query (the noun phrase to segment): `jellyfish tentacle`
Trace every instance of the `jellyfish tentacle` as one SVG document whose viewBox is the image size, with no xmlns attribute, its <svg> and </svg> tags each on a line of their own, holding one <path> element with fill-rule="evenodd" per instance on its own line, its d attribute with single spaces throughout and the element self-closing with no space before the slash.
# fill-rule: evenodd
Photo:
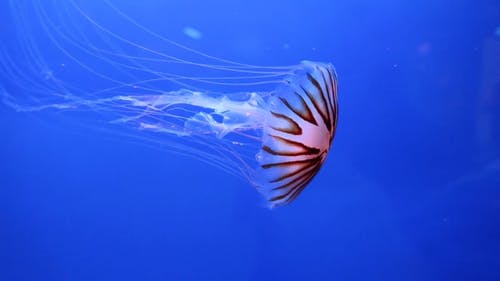
<svg viewBox="0 0 500 281">
<path fill-rule="evenodd" d="M 289 69 L 295 66 L 262 66 L 246 64 L 210 55 L 188 47 L 179 43 L 169 39 L 151 30 L 138 22 L 122 11 L 117 7 L 107 0 L 103 1 L 107 5 L 120 16 L 143 31 L 152 36 L 159 39 L 163 42 L 173 45 L 177 47 L 198 55 L 202 57 L 205 57 L 221 63 L 224 63 L 236 68 L 242 68 L 265 69 L 279 69 L 277 70 Z"/>
<path fill-rule="evenodd" d="M 252 65 L 220 58 L 189 48 L 170 40 L 140 24 L 106 0 L 104 5 L 138 30 L 146 34 L 147 38 L 182 49 L 197 59 L 192 60 L 144 45 L 144 41 L 119 32 L 106 25 L 86 7 L 84 2 L 55 0 L 44 3 L 40 1 L 9 0 L 14 16 L 12 20 L 19 29 L 18 40 L 7 40 L 0 48 L 0 72 L 1 76 L 0 101 L 17 111 L 36 112 L 75 113 L 79 117 L 84 113 L 91 125 L 98 123 L 98 129 L 113 131 L 118 135 L 130 137 L 140 143 L 149 142 L 166 148 L 175 153 L 191 156 L 251 182 L 263 195 L 270 207 L 285 205 L 296 199 L 321 169 L 327 157 L 335 135 L 338 119 L 337 77 L 332 65 L 323 63 L 304 61 L 298 65 L 281 67 Z M 219 86 L 250 86 L 238 92 L 221 90 Z M 191 70 L 206 71 L 193 76 Z M 167 68 L 182 66 L 182 70 Z M 136 129 L 129 132 L 122 128 Z"/>
</svg>

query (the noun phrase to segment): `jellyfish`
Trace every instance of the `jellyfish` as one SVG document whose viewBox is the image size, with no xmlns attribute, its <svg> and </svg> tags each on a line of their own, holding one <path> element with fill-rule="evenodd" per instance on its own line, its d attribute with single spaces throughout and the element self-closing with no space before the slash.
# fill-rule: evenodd
<svg viewBox="0 0 500 281">
<path fill-rule="evenodd" d="M 19 112 L 29 112 L 33 114 L 51 114 L 59 118 L 70 116 L 78 123 L 144 144 L 192 157 L 221 169 L 250 183 L 263 197 L 270 208 L 285 205 L 295 200 L 314 178 L 326 161 L 334 139 L 338 120 L 337 75 L 331 63 L 305 61 L 289 66 L 262 66 L 246 64 L 209 55 L 176 42 L 143 25 L 108 0 L 102 1 L 106 17 L 115 16 L 115 25 L 128 27 L 118 30 L 108 27 L 102 18 L 93 14 L 84 1 L 67 0 L 63 1 L 11 0 L 9 4 L 11 26 L 16 28 L 16 37 L 0 47 L 0 93 L 3 104 Z M 159 45 L 175 49 L 186 57 L 173 56 L 171 51 L 158 50 Z M 153 47 L 137 40 L 134 32 L 149 39 Z"/>
</svg>

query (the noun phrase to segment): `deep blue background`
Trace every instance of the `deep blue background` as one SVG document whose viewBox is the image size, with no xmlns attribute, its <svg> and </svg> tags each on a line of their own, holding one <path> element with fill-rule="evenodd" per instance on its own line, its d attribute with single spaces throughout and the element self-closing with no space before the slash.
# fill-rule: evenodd
<svg viewBox="0 0 500 281">
<path fill-rule="evenodd" d="M 119 1 L 124 9 L 173 39 L 210 54 L 248 63 L 275 65 L 292 64 L 304 59 L 333 62 L 339 75 L 341 111 L 337 137 L 330 157 L 321 172 L 294 204 L 271 211 L 261 207 L 259 196 L 250 186 L 204 164 L 156 150 L 114 140 L 105 140 L 97 134 L 76 134 L 63 126 L 53 126 L 42 116 L 17 113 L 6 107 L 0 107 L 0 281 L 29 280 L 255 280 L 500 280 L 500 66 L 493 67 L 497 73 L 486 70 L 488 64 L 500 57 L 500 1 L 415 1 L 336 1 L 320 0 L 298 1 L 201 1 Z M 193 26 L 202 32 L 201 40 L 194 40 L 181 33 L 184 26 Z M 0 21 L 3 41 L 13 32 L 9 23 Z M 497 82 L 496 88 L 486 85 L 489 78 Z"/>
</svg>

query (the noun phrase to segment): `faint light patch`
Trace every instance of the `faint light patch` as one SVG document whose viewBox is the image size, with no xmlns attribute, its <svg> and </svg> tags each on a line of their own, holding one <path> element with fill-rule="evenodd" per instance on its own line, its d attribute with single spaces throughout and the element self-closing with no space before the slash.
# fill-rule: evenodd
<svg viewBox="0 0 500 281">
<path fill-rule="evenodd" d="M 430 54 L 432 50 L 432 45 L 431 43 L 426 41 L 427 42 L 421 42 L 417 47 L 417 51 L 418 55 L 422 56 L 426 56 Z"/>
<path fill-rule="evenodd" d="M 189 27 L 184 27 L 183 31 L 185 35 L 193 39 L 198 40 L 202 38 L 202 33 L 198 30 L 192 27 L 187 26 Z"/>
<path fill-rule="evenodd" d="M 500 37 L 500 26 L 496 28 L 495 32 L 495 36 Z"/>
<path fill-rule="evenodd" d="M 54 78 L 54 74 L 52 70 L 48 69 L 45 69 L 41 71 L 41 74 L 44 80 L 49 80 L 53 78 Z"/>
<path fill-rule="evenodd" d="M 290 45 L 288 43 L 284 43 L 282 47 L 284 47 L 282 48 L 286 50 L 290 49 Z"/>
</svg>

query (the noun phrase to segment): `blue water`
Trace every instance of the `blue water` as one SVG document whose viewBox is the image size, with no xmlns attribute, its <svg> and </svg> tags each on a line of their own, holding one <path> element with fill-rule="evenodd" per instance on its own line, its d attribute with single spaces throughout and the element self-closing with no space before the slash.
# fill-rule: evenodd
<svg viewBox="0 0 500 281">
<path fill-rule="evenodd" d="M 264 207 L 258 194 L 250 185 L 200 161 L 103 135 L 96 131 L 81 129 L 61 115 L 17 112 L 3 104 L 0 108 L 0 281 L 35 280 L 437 280 L 500 280 L 500 1 L 396 1 L 392 0 L 372 1 L 239 1 L 219 0 L 119 1 L 112 1 L 132 17 L 172 40 L 214 56 L 257 65 L 291 65 L 304 59 L 334 63 L 339 77 L 340 120 L 333 149 L 324 167 L 300 197 L 290 205 L 271 210 Z M 17 35 L 11 20 L 19 16 L 10 12 L 8 3 L 2 3 L 0 11 L 1 44 L 12 44 Z M 116 16 L 100 10 L 102 2 L 85 5 L 103 24 L 120 33 L 125 27 L 115 23 Z M 165 52 L 179 57 L 188 56 L 185 52 L 163 46 Z M 138 30 L 130 30 L 130 38 L 145 38 Z M 48 16 L 63 12 L 49 5 Z M 9 85 L 11 77 L 1 76 L 0 83 Z M 39 1 L 20 1 L 31 7 Z M 45 48 L 49 65 L 52 50 Z M 9 57 L 16 62 L 18 53 L 13 52 Z M 18 62 L 23 70 L 31 67 Z M 36 17 L 23 19 L 36 23 Z M 82 81 L 84 87 L 93 81 Z"/>
</svg>

